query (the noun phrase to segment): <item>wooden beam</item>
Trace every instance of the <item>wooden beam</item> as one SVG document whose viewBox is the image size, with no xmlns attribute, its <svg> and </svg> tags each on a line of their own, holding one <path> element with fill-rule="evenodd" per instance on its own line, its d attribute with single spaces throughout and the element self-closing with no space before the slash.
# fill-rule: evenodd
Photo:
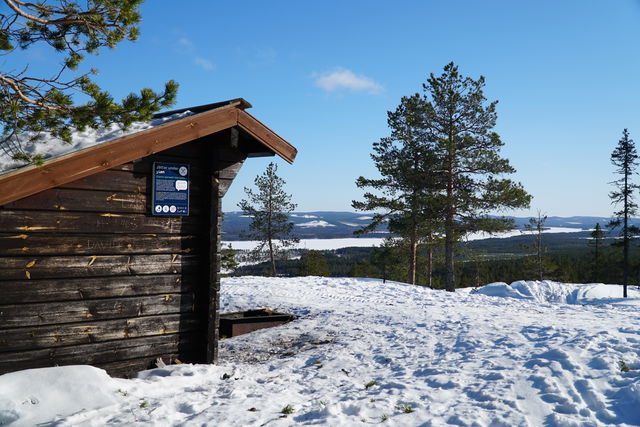
<svg viewBox="0 0 640 427">
<path fill-rule="evenodd" d="M 57 187 L 124 164 L 180 145 L 237 126 L 267 150 L 257 150 L 256 153 L 273 152 L 292 164 L 297 154 L 296 148 L 237 105 L 233 103 L 222 107 L 172 121 L 159 126 L 80 150 L 49 160 L 42 166 L 26 166 L 15 171 L 0 175 L 0 206 L 13 202 L 48 189 Z M 237 131 L 233 131 L 232 136 L 238 139 Z"/>
<path fill-rule="evenodd" d="M 59 157 L 46 162 L 44 166 L 29 166 L 0 176 L 0 206 L 47 189 L 55 187 L 105 170 L 173 147 L 228 128 L 236 125 L 238 109 L 233 106 L 228 106 L 180 119 L 143 131 Z"/>
<path fill-rule="evenodd" d="M 219 186 L 220 182 L 213 173 L 208 177 L 209 189 L 209 225 L 208 233 L 209 237 L 208 248 L 208 263 L 206 299 L 206 350 L 205 363 L 216 363 L 218 358 L 219 322 L 220 256 L 220 225 L 222 216 L 220 191 Z M 215 146 L 211 146 L 209 158 L 211 162 L 211 168 L 212 172 L 216 170 Z M 231 143 L 231 137 L 228 142 Z"/>
<path fill-rule="evenodd" d="M 259 141 L 264 145 L 277 154 L 289 163 L 293 163 L 297 154 L 297 149 L 266 126 L 246 111 L 238 110 L 238 126 L 243 130 L 248 133 Z"/>
</svg>

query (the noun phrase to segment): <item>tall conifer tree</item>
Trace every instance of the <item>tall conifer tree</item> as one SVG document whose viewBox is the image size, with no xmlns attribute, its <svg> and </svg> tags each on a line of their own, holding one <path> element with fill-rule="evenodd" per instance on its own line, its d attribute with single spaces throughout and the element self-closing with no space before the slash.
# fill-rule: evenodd
<svg viewBox="0 0 640 427">
<path fill-rule="evenodd" d="M 291 196 L 284 191 L 285 181 L 277 175 L 277 165 L 271 161 L 264 173 L 256 177 L 254 183 L 258 191 L 256 192 L 248 188 L 244 189 L 248 198 L 240 201 L 238 205 L 242 212 L 251 217 L 250 231 L 246 236 L 259 242 L 258 246 L 254 250 L 254 254 L 258 256 L 266 252 L 270 263 L 272 276 L 277 276 L 276 259 L 281 250 L 293 245 L 299 241 L 292 233 L 294 225 L 289 219 L 288 214 L 292 212 L 296 206 L 291 200 Z"/>
<path fill-rule="evenodd" d="M 409 251 L 406 282 L 416 284 L 417 256 L 417 249 L 423 234 L 435 232 L 438 215 L 433 213 L 437 208 L 438 195 L 435 171 L 436 159 L 422 129 L 422 115 L 425 107 L 419 94 L 408 97 L 403 97 L 400 104 L 395 111 L 388 112 L 388 125 L 391 130 L 391 135 L 373 144 L 373 152 L 371 156 L 382 178 L 378 179 L 369 179 L 360 176 L 355 184 L 360 188 L 372 188 L 378 193 L 365 192 L 363 201 L 353 201 L 352 206 L 358 211 L 375 212 L 370 224 L 358 232 L 374 231 L 378 226 L 388 221 L 389 230 L 407 240 Z"/>
<path fill-rule="evenodd" d="M 529 245 L 525 245 L 525 248 L 529 250 L 533 258 L 533 264 L 537 279 L 541 281 L 544 280 L 545 268 L 548 264 L 548 262 L 545 258 L 544 254 L 547 249 L 545 245 L 543 245 L 542 236 L 544 229 L 544 225 L 547 219 L 547 216 L 538 211 L 537 217 L 533 217 L 529 219 L 528 223 L 524 225 L 524 229 L 533 237 L 533 242 Z"/>
<path fill-rule="evenodd" d="M 614 212 L 616 218 L 609 223 L 610 228 L 621 228 L 620 235 L 622 237 L 623 257 L 623 297 L 627 298 L 627 289 L 629 274 L 629 253 L 630 241 L 640 233 L 638 227 L 629 224 L 629 220 L 632 216 L 637 215 L 638 207 L 633 194 L 640 186 L 632 182 L 633 175 L 635 175 L 638 164 L 638 155 L 635 146 L 634 141 L 630 139 L 628 129 L 623 129 L 623 135 L 611 155 L 611 161 L 615 168 L 615 172 L 621 177 L 612 183 L 616 189 L 608 194 L 614 205 L 621 205 L 621 210 Z"/>
<path fill-rule="evenodd" d="M 455 291 L 454 258 L 455 245 L 462 235 L 472 231 L 496 232 L 512 228 L 514 223 L 506 218 L 488 217 L 489 213 L 496 210 L 528 207 L 531 199 L 520 184 L 500 176 L 516 172 L 508 160 L 501 157 L 499 151 L 504 144 L 498 134 L 493 130 L 497 121 L 496 101 L 487 104 L 483 91 L 485 80 L 482 76 L 477 80 L 460 75 L 457 67 L 453 62 L 446 65 L 440 77 L 432 74 L 424 86 L 422 124 L 424 133 L 431 144 L 434 153 L 438 159 L 439 183 L 442 183 L 441 191 L 444 196 L 444 207 L 443 216 L 445 240 L 445 288 L 449 291 Z"/>
<path fill-rule="evenodd" d="M 593 267 L 594 277 L 590 280 L 597 281 L 601 280 L 600 267 L 600 260 L 603 242 L 605 236 L 605 232 L 602 228 L 599 223 L 596 223 L 594 230 L 590 233 L 591 239 L 588 244 L 594 248 Z"/>
</svg>

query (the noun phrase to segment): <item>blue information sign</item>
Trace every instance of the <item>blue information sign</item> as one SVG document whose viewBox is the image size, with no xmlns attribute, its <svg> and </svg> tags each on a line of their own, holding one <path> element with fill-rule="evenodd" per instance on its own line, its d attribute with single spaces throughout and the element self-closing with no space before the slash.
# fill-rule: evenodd
<svg viewBox="0 0 640 427">
<path fill-rule="evenodd" d="M 153 165 L 153 189 L 152 212 L 155 215 L 178 215 L 185 216 L 189 215 L 189 164 L 166 163 L 156 162 Z"/>
</svg>

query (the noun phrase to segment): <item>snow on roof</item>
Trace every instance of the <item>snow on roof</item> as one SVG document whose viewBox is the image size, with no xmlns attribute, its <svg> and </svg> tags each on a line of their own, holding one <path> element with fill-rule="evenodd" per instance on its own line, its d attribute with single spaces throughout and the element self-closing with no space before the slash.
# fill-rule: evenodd
<svg viewBox="0 0 640 427">
<path fill-rule="evenodd" d="M 54 158 L 86 148 L 110 141 L 164 124 L 194 114 L 188 110 L 167 116 L 152 119 L 146 122 L 134 122 L 126 130 L 116 123 L 99 129 L 88 128 L 83 132 L 76 131 L 72 133 L 72 143 L 67 143 L 58 138 L 52 137 L 47 133 L 43 133 L 41 142 L 29 142 L 30 134 L 16 135 L 16 141 L 24 152 L 31 155 L 42 155 L 45 160 Z M 10 148 L 0 146 L 0 175 L 27 165 L 24 161 L 13 160 Z"/>
</svg>

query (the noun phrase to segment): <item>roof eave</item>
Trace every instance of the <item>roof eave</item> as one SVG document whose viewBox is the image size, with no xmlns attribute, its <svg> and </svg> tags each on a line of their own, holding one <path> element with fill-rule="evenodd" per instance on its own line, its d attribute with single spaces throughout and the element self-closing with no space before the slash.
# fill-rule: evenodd
<svg viewBox="0 0 640 427">
<path fill-rule="evenodd" d="M 243 110 L 242 106 L 249 104 L 240 98 L 223 106 L 182 118 L 142 131 L 58 157 L 45 162 L 42 166 L 27 166 L 0 176 L 0 206 L 50 188 L 56 187 L 140 158 L 151 155 L 202 137 L 236 126 L 244 130 L 260 143 L 291 164 L 294 160 L 298 150 Z"/>
</svg>

